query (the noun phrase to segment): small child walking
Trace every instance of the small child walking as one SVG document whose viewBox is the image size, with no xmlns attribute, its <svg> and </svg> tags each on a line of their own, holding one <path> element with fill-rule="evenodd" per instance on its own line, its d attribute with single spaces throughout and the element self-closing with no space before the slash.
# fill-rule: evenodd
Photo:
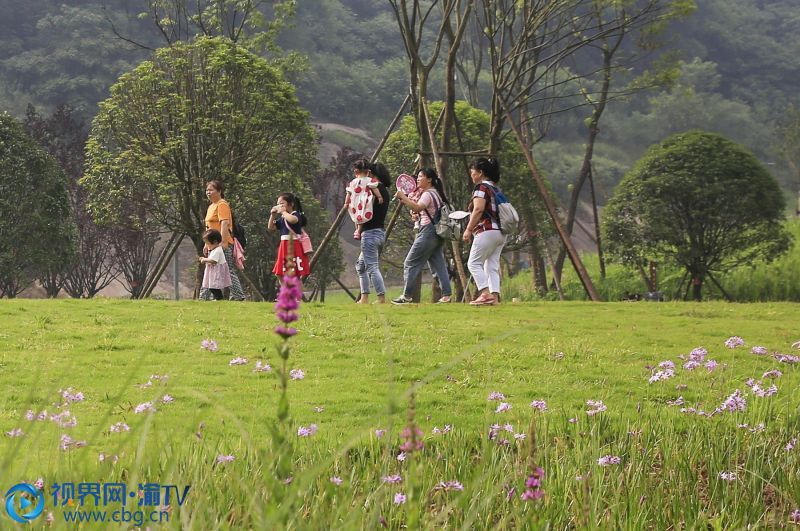
<svg viewBox="0 0 800 531">
<path fill-rule="evenodd" d="M 205 265 L 202 287 L 208 289 L 212 296 L 212 300 L 223 300 L 223 289 L 231 287 L 232 282 L 230 271 L 221 245 L 222 241 L 222 237 L 220 232 L 214 229 L 209 229 L 203 235 L 203 239 L 207 246 L 208 250 L 208 257 L 200 256 L 199 261 Z"/>
<path fill-rule="evenodd" d="M 381 205 L 384 199 L 377 189 L 379 181 L 373 174 L 372 165 L 368 160 L 361 158 L 354 163 L 353 168 L 355 177 L 351 180 L 346 189 L 347 193 L 345 203 L 349 207 L 348 212 L 355 225 L 354 239 L 360 240 L 361 236 L 362 225 L 373 218 L 373 206 L 376 199 Z"/>
</svg>

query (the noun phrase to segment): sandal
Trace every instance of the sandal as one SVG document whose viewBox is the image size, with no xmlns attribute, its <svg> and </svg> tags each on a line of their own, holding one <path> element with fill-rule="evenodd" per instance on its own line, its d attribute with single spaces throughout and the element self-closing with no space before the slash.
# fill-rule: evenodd
<svg viewBox="0 0 800 531">
<path fill-rule="evenodd" d="M 493 305 L 497 304 L 496 298 L 492 295 L 483 294 L 474 300 L 470 302 L 470 305 L 478 306 L 485 305 Z"/>
</svg>

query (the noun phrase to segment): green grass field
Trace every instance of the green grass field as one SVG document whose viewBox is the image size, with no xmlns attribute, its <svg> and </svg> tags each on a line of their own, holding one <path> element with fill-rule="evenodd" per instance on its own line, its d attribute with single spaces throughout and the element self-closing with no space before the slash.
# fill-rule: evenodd
<svg viewBox="0 0 800 531">
<path fill-rule="evenodd" d="M 53 507 L 50 485 L 56 482 L 112 482 L 192 485 L 184 506 L 170 505 L 170 521 L 141 527 L 209 529 L 318 528 L 544 528 L 772 528 L 789 523 L 800 504 L 799 450 L 785 450 L 800 432 L 797 364 L 777 361 L 773 353 L 800 354 L 791 344 L 800 340 L 800 306 L 788 303 L 742 305 L 719 303 L 522 303 L 489 308 L 426 304 L 408 307 L 304 304 L 286 369 L 302 369 L 306 377 L 288 382 L 290 421 L 276 429 L 288 439 L 276 449 L 275 421 L 280 393 L 278 344 L 272 305 L 118 300 L 14 300 L 1 302 L 0 399 L 0 490 L 42 478 L 46 486 L 45 513 L 32 527 L 46 527 L 45 515 L 52 512 L 54 528 L 72 529 L 62 515 L 75 507 Z M 745 396 L 746 409 L 705 417 L 666 404 L 682 395 L 685 406 L 711 412 L 738 388 Z M 421 430 L 424 448 L 398 461 L 402 429 L 411 422 Z M 78 422 L 73 428 L 26 418 L 26 412 L 56 414 L 68 409 Z M 685 370 L 683 357 L 701 345 L 718 367 Z M 536 467 L 543 467 L 542 499 L 524 501 L 525 481 Z M 674 378 L 647 383 L 659 363 L 668 360 L 675 362 Z M 272 465 L 284 456 L 291 460 L 290 484 L 275 478 Z M 775 396 L 758 397 L 747 378 L 778 386 Z M 495 413 L 501 401 L 486 400 L 492 392 L 502 392 L 511 410 Z M 608 410 L 589 416 L 586 400 L 601 400 Z M 746 345 L 730 350 L 724 343 L 730 336 L 742 336 Z M 59 449 L 64 434 L 87 446 Z M 60 389 L 85 397 L 65 406 Z M 619 456 L 620 463 L 602 467 L 597 460 L 606 455 Z M 253 372 L 256 361 L 270 362 L 272 372 Z M 137 405 L 151 401 L 156 412 L 135 413 Z M 297 429 L 317 425 L 314 436 L 298 437 Z M 216 352 L 199 348 L 205 338 L 218 342 Z M 547 412 L 530 408 L 532 400 L 546 400 Z M 117 422 L 127 423 L 131 431 L 111 432 Z M 0 529 L 15 525 L 1 511 Z M 106 529 L 109 524 L 85 523 L 79 528 Z M 761 375 L 776 368 L 783 374 L 773 380 Z M 219 455 L 234 455 L 232 463 L 216 463 Z M 767 347 L 766 355 L 750 353 L 753 346 Z M 236 357 L 247 358 L 246 365 L 229 365 Z M 397 484 L 382 480 L 397 473 L 401 478 Z"/>
</svg>

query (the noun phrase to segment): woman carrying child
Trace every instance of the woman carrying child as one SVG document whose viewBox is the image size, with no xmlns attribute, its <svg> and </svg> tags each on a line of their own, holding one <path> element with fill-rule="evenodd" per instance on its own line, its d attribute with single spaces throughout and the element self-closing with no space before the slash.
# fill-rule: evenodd
<svg viewBox="0 0 800 531">
<path fill-rule="evenodd" d="M 286 192 L 279 195 L 276 205 L 271 209 L 268 224 L 268 230 L 273 231 L 278 230 L 280 234 L 280 242 L 277 259 L 272 272 L 280 277 L 289 274 L 304 278 L 310 274 L 310 262 L 303 250 L 302 244 L 298 238 L 307 222 L 302 210 L 300 199 L 291 193 Z M 287 259 L 291 253 L 292 261 L 287 263 Z M 293 243 L 290 254 L 290 238 Z"/>
<path fill-rule="evenodd" d="M 384 200 L 379 190 L 379 179 L 372 173 L 373 166 L 367 159 L 363 158 L 356 161 L 353 166 L 354 176 L 346 188 L 347 193 L 344 204 L 348 206 L 348 212 L 355 225 L 354 239 L 360 240 L 363 229 L 363 225 L 371 220 L 375 213 L 375 200 L 380 205 Z"/>
<path fill-rule="evenodd" d="M 210 229 L 203 234 L 203 239 L 208 250 L 208 257 L 200 256 L 199 261 L 205 265 L 202 288 L 207 289 L 212 298 L 206 300 L 222 300 L 224 297 L 223 290 L 231 286 L 232 281 L 230 271 L 221 245 L 222 241 L 222 235 L 218 230 Z"/>
</svg>

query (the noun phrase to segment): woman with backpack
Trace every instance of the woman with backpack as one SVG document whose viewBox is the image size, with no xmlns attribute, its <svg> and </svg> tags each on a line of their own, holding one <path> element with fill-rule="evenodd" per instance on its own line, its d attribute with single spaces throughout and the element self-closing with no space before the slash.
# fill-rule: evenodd
<svg viewBox="0 0 800 531">
<path fill-rule="evenodd" d="M 219 231 L 222 237 L 222 249 L 230 272 L 231 282 L 229 300 L 243 301 L 245 297 L 239 277 L 237 276 L 233 253 L 233 219 L 230 205 L 224 198 L 224 184 L 218 180 L 212 180 L 207 183 L 206 190 L 206 195 L 210 203 L 205 218 L 206 231 L 212 229 Z M 200 300 L 210 300 L 211 294 L 207 289 L 203 288 L 200 293 Z M 209 251 L 206 247 L 204 255 Z"/>
<path fill-rule="evenodd" d="M 469 304 L 478 306 L 498 304 L 500 289 L 500 257 L 507 239 L 500 229 L 498 208 L 495 196 L 498 190 L 497 184 L 501 178 L 498 159 L 481 157 L 473 161 L 470 167 L 470 176 L 475 186 L 467 209 L 470 213 L 467 225 L 462 236 L 464 242 L 473 241 L 468 260 L 468 268 L 479 291 L 478 297 Z"/>
<path fill-rule="evenodd" d="M 442 296 L 436 303 L 450 303 L 452 294 L 450 281 L 444 254 L 444 240 L 436 234 L 435 221 L 439 207 L 448 203 L 443 187 L 443 183 L 435 170 L 431 168 L 426 168 L 419 171 L 417 178 L 417 187 L 414 200 L 398 189 L 395 196 L 402 204 L 410 209 L 416 233 L 414 241 L 404 261 L 404 287 L 403 294 L 390 302 L 397 305 L 412 303 L 411 292 L 426 262 L 439 281 L 442 291 Z"/>
</svg>

